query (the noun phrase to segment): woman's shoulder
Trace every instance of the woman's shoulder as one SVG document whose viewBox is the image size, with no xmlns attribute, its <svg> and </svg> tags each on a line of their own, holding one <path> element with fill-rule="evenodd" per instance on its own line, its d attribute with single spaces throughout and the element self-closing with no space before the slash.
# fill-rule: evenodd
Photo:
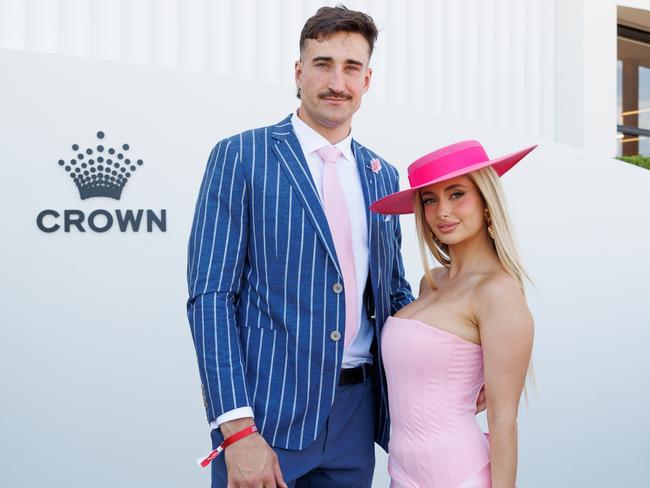
<svg viewBox="0 0 650 488">
<path fill-rule="evenodd" d="M 443 267 L 435 267 L 430 270 L 430 274 L 433 279 L 434 283 L 442 279 L 447 272 L 447 269 Z M 425 273 L 421 279 L 420 283 L 419 292 L 419 296 L 425 295 L 432 291 L 427 279 L 427 275 Z"/>
<path fill-rule="evenodd" d="M 521 315 L 529 315 L 529 311 L 524 293 L 518 280 L 504 270 L 500 270 L 487 274 L 480 279 L 476 285 L 474 296 L 474 303 L 480 315 L 496 313 L 501 316 L 506 312 L 508 314 Z"/>
<path fill-rule="evenodd" d="M 477 282 L 477 289 L 484 291 L 490 291 L 488 290 L 510 293 L 514 290 L 521 292 L 521 288 L 519 283 L 516 278 L 511 275 L 506 271 L 502 269 L 498 269 L 488 273 L 484 273 Z"/>
<path fill-rule="evenodd" d="M 478 300 L 490 302 L 495 300 L 501 302 L 504 298 L 513 299 L 525 299 L 519 282 L 511 275 L 504 270 L 497 270 L 483 275 L 477 280 L 475 290 Z"/>
</svg>

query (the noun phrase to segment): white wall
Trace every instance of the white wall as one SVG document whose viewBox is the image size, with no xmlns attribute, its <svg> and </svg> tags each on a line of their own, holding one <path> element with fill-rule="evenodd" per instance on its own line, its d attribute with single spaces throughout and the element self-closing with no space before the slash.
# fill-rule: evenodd
<svg viewBox="0 0 650 488">
<path fill-rule="evenodd" d="M 2 293 L 0 297 L 0 411 L 0 485 L 10 487 L 75 487 L 208 486 L 209 474 L 195 466 L 194 459 L 210 449 L 191 337 L 185 315 L 185 253 L 195 196 L 209 150 L 220 137 L 282 119 L 296 104 L 292 89 L 191 73 L 42 54 L 0 50 L 3 79 L 0 94 L 0 158 L 3 170 L 0 192 Z M 537 142 L 542 146 L 503 178 L 524 257 L 536 285 L 529 296 L 536 323 L 535 364 L 538 384 L 521 416 L 520 487 L 644 486 L 650 435 L 648 382 L 650 333 L 645 284 L 650 273 L 648 219 L 650 171 L 536 138 L 464 123 L 404 108 L 393 108 L 367 100 L 355 120 L 355 136 L 404 170 L 410 161 L 431 149 L 464 138 L 479 138 L 494 156 Z M 98 198 L 81 201 L 70 179 L 56 162 L 70 153 L 70 144 L 93 144 L 96 130 L 105 130 L 107 143 L 130 143 L 132 153 L 146 161 L 127 183 L 120 201 Z M 36 228 L 35 216 L 43 209 L 168 209 L 167 232 L 43 233 Z M 408 278 L 416 284 L 421 274 L 411 217 L 404 221 L 404 253 Z M 379 454 L 375 487 L 388 487 L 385 455 Z"/>
<path fill-rule="evenodd" d="M 292 67 L 302 22 L 325 2 L 197 0 L 0 0 L 0 49 L 0 115 L 0 211 L 4 227 L 0 247 L 2 278 L 0 341 L 0 485 L 12 487 L 51 486 L 208 486 L 208 474 L 195 467 L 192 459 L 210 449 L 193 350 L 185 316 L 185 247 L 197 188 L 208 152 L 217 139 L 247 128 L 276 122 L 293 108 Z M 606 158 L 615 152 L 615 9 L 613 0 L 444 0 L 418 1 L 358 0 L 347 4 L 370 12 L 383 28 L 374 58 L 374 83 L 354 124 L 357 138 L 398 165 L 404 173 L 409 161 L 438 146 L 464 138 L 479 138 L 494 156 L 539 141 L 542 146 L 504 179 L 523 253 L 536 285 L 528 297 L 536 319 L 537 392 L 532 391 L 530 408 L 522 410 L 520 487 L 641 486 L 645 484 L 644 458 L 650 447 L 647 343 L 650 333 L 644 288 L 649 273 L 647 215 L 650 172 Z M 146 162 L 130 180 L 120 201 L 100 198 L 80 201 L 73 184 L 55 161 L 69 153 L 71 143 L 92 144 L 100 128 L 112 142 L 127 142 Z M 43 233 L 36 228 L 35 216 L 43 209 L 168 209 L 167 233 Z M 411 219 L 404 221 L 404 252 L 409 280 L 418 283 L 420 271 Z M 375 487 L 387 486 L 384 455 L 379 454 Z M 647 2 L 618 2 L 622 5 L 648 9 Z M 399 129 L 399 139 L 385 136 Z"/>
<path fill-rule="evenodd" d="M 617 5 L 625 7 L 641 9 L 646 10 L 650 10 L 650 0 L 616 0 Z"/>
<path fill-rule="evenodd" d="M 345 4 L 372 14 L 381 29 L 373 64 L 378 74 L 368 99 L 392 107 L 407 108 L 470 123 L 479 123 L 517 134 L 527 134 L 614 156 L 616 148 L 615 97 L 615 37 L 616 13 L 614 0 L 351 0 Z M 338 3 L 317 0 L 0 0 L 0 47 L 30 50 L 204 72 L 236 79 L 251 80 L 275 87 L 293 86 L 292 72 L 300 30 L 305 20 L 321 5 Z"/>
</svg>

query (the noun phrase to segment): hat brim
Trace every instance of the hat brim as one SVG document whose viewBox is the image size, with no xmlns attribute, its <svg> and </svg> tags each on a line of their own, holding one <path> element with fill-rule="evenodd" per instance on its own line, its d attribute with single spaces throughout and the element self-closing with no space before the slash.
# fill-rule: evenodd
<svg viewBox="0 0 650 488">
<path fill-rule="evenodd" d="M 520 161 L 520 160 L 538 146 L 534 145 L 515 152 L 495 159 L 473 164 L 459 169 L 411 188 L 394 193 L 376 201 L 370 205 L 370 210 L 376 213 L 383 214 L 405 214 L 414 213 L 414 194 L 421 188 L 426 187 L 439 182 L 444 181 L 473 172 L 488 166 L 492 166 L 496 173 L 500 176 L 504 174 Z"/>
</svg>

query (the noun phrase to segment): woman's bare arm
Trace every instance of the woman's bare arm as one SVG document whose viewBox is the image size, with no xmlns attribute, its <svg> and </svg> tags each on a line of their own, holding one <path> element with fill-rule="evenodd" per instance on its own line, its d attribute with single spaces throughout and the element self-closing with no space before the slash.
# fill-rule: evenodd
<svg viewBox="0 0 650 488">
<path fill-rule="evenodd" d="M 487 404 L 487 416 L 490 433 L 490 448 L 492 483 L 492 488 L 514 488 L 516 479 L 518 446 L 517 424 L 518 406 L 530 360 L 533 338 L 533 320 L 517 281 L 505 274 L 499 274 L 488 279 L 479 286 L 476 303 L 478 321 L 484 360 L 485 389 Z"/>
</svg>

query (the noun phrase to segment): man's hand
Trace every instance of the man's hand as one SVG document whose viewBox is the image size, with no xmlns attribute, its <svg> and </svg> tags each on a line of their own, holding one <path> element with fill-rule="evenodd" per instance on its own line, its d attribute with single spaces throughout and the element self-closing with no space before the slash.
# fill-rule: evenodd
<svg viewBox="0 0 650 488">
<path fill-rule="evenodd" d="M 476 406 L 476 410 L 475 414 L 477 414 L 483 411 L 487 408 L 487 405 L 485 393 L 485 386 L 483 386 L 480 391 L 477 400 Z"/>
<path fill-rule="evenodd" d="M 276 454 L 259 434 L 255 433 L 244 438 L 227 447 L 224 452 L 227 471 L 229 488 L 288 488 L 281 472 L 278 459 Z M 224 423 L 219 428 L 226 439 L 237 432 L 246 428 L 254 423 L 252 418 L 243 418 Z"/>
</svg>

